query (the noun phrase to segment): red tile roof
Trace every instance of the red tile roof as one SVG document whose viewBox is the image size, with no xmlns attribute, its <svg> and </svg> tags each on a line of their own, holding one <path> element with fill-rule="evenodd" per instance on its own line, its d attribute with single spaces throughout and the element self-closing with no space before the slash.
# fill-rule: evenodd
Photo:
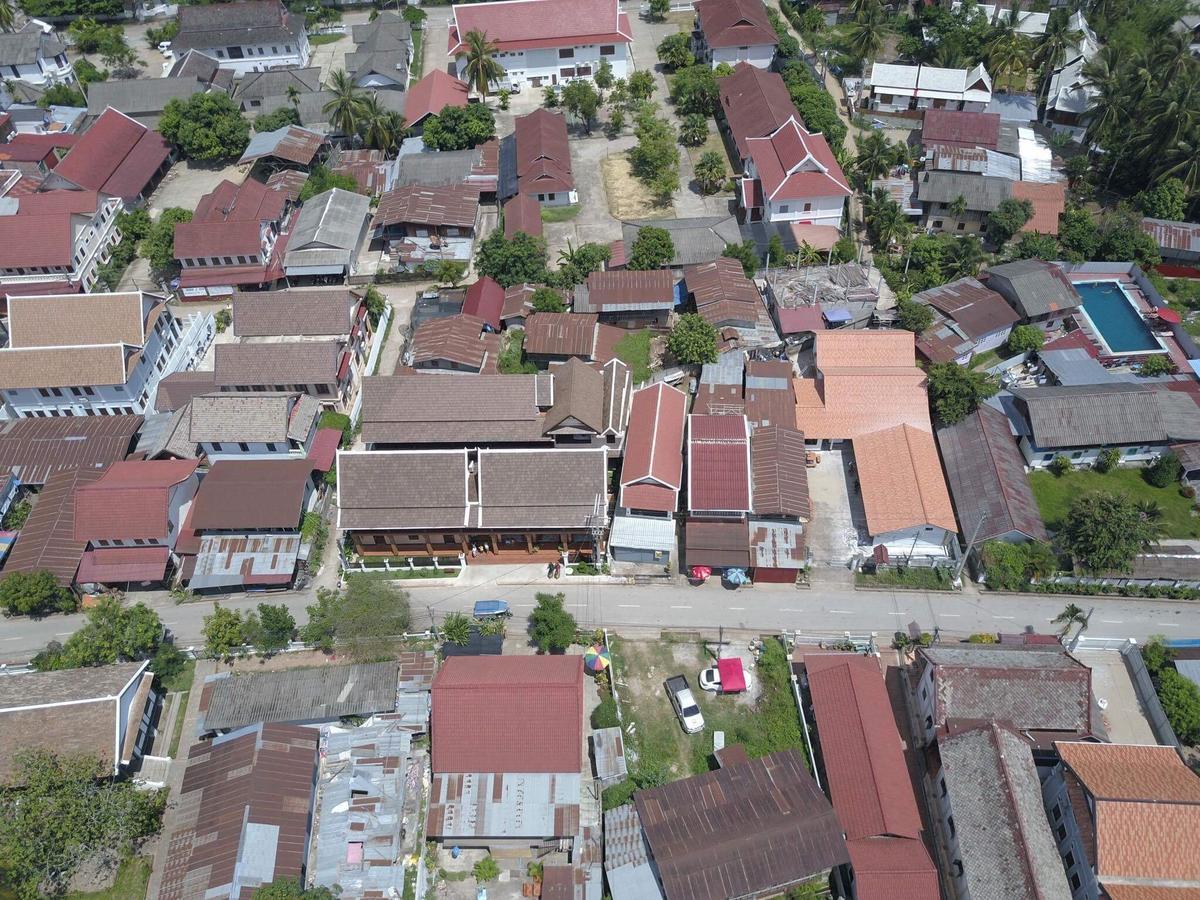
<svg viewBox="0 0 1200 900">
<path fill-rule="evenodd" d="M 698 0 L 694 4 L 700 28 L 709 47 L 713 48 L 740 47 L 768 44 L 774 46 L 779 41 L 768 17 L 763 0 Z"/>
<path fill-rule="evenodd" d="M 168 535 L 169 498 L 172 488 L 188 479 L 198 467 L 198 460 L 132 460 L 113 463 L 98 481 L 78 489 L 76 497 L 75 538 L 82 541 L 97 540 L 166 539 Z"/>
<path fill-rule="evenodd" d="M 101 548 L 90 550 L 84 553 L 75 579 L 78 584 L 112 584 L 130 582 L 150 582 L 163 580 L 171 550 L 166 546 L 136 547 Z"/>
<path fill-rule="evenodd" d="M 1050 235 L 1057 235 L 1059 228 L 1059 217 L 1065 210 L 1065 184 L 1061 182 L 1053 183 L 1038 183 L 1022 181 L 1012 182 L 1012 197 L 1017 200 L 1029 200 L 1033 206 L 1033 216 L 1019 229 L 1023 232 L 1034 232 Z"/>
<path fill-rule="evenodd" d="M 74 232 L 73 215 L 93 216 L 101 202 L 95 190 L 52 190 L 18 197 L 16 214 L 0 216 L 0 267 L 13 268 L 44 266 L 63 266 L 69 269 L 74 267 Z"/>
<path fill-rule="evenodd" d="M 681 391 L 661 382 L 634 392 L 627 429 L 624 460 L 621 475 L 620 506 L 669 512 L 676 509 L 678 491 L 682 486 L 682 445 L 688 397 Z"/>
<path fill-rule="evenodd" d="M 806 198 L 830 196 L 849 196 L 851 192 L 844 175 L 823 135 L 809 132 L 792 119 L 768 137 L 748 139 L 749 155 L 753 162 L 766 197 L 776 201 L 798 200 Z"/>
<path fill-rule="evenodd" d="M 432 769 L 434 773 L 579 773 L 583 764 L 583 668 L 581 656 L 536 656 L 454 657 L 446 660 L 433 682 L 431 700 Z"/>
<path fill-rule="evenodd" d="M 504 232 L 506 238 L 512 238 L 515 233 L 522 232 L 534 237 L 540 237 L 543 233 L 543 228 L 541 214 L 541 206 L 534 196 L 528 193 L 518 193 L 504 204 L 503 210 L 504 218 Z"/>
<path fill-rule="evenodd" d="M 140 196 L 159 169 L 170 156 L 171 150 L 162 135 L 114 109 L 108 108 L 81 137 L 54 170 L 53 175 L 83 189 L 96 190 L 131 201 Z"/>
<path fill-rule="evenodd" d="M 749 440 L 749 429 L 745 416 L 713 416 L 693 414 L 689 416 L 688 472 L 688 502 L 690 511 L 749 511 L 751 507 Z"/>
<path fill-rule="evenodd" d="M 58 161 L 55 151 L 61 149 L 69 149 L 78 141 L 79 135 L 64 132 L 43 134 L 36 134 L 21 132 L 16 134 L 6 143 L 0 146 L 0 159 L 15 161 L 44 161 L 48 168 L 54 168 Z"/>
<path fill-rule="evenodd" d="M 517 172 L 520 192 L 533 194 L 573 190 L 574 184 L 565 118 L 544 108 L 515 119 L 515 139 Z M 532 7 L 541 3 L 530 3 Z"/>
<path fill-rule="evenodd" d="M 409 127 L 417 125 L 428 116 L 437 115 L 448 106 L 465 107 L 468 102 L 469 87 L 466 83 L 442 70 L 435 68 L 409 88 L 405 108 L 406 122 Z"/>
<path fill-rule="evenodd" d="M 926 146 L 937 144 L 946 146 L 971 148 L 978 147 L 993 150 L 998 148 L 1001 116 L 995 113 L 950 110 L 944 109 L 927 109 L 924 115 L 920 138 Z"/>
<path fill-rule="evenodd" d="M 454 56 L 460 46 L 460 38 L 473 30 L 484 31 L 500 51 L 576 46 L 591 44 L 632 43 L 632 33 L 627 16 L 619 10 L 618 0 L 539 0 L 535 3 L 524 0 L 508 0 L 503 2 L 460 4 L 453 6 L 453 20 L 450 25 L 448 47 L 449 56 Z"/>
<path fill-rule="evenodd" d="M 940 900 L 939 877 L 923 841 L 906 838 L 881 837 L 846 841 L 854 876 L 855 894 L 858 900 Z"/>
<path fill-rule="evenodd" d="M 749 155 L 746 139 L 770 135 L 792 117 L 803 125 L 803 121 L 795 107 L 782 77 L 776 73 L 761 69 L 746 62 L 741 62 L 736 66 L 732 75 L 717 80 L 720 103 L 740 157 L 745 158 Z"/>
<path fill-rule="evenodd" d="M 464 314 L 475 316 L 481 319 L 498 332 L 501 326 L 500 319 L 504 304 L 504 289 L 490 277 L 485 276 L 468 287 L 462 310 Z"/>
</svg>

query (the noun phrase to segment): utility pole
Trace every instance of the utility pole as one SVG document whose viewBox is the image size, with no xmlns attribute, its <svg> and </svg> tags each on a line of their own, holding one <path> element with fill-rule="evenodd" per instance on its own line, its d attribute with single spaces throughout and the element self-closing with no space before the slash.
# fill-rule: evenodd
<svg viewBox="0 0 1200 900">
<path fill-rule="evenodd" d="M 970 540 L 956 568 L 952 584 L 957 587 L 961 587 L 961 575 L 980 531 L 987 517 L 987 512 L 982 512 Z"/>
</svg>

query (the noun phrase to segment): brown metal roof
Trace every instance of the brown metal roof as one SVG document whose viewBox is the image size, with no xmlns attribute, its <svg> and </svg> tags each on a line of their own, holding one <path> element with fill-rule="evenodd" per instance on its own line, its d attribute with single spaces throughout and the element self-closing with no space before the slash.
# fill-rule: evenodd
<svg viewBox="0 0 1200 900">
<path fill-rule="evenodd" d="M 207 896 L 248 897 L 258 885 L 286 877 L 300 879 L 306 862 L 309 825 L 317 769 L 319 733 L 311 729 L 294 725 L 267 724 L 192 745 L 179 796 L 173 803 L 175 815 L 172 830 L 164 837 L 170 848 L 160 890 L 159 900 L 198 900 Z"/>
<path fill-rule="evenodd" d="M 116 416 L 76 416 L 49 418 L 22 418 L 0 423 L 0 470 L 11 469 L 26 485 L 41 485 L 54 472 L 79 468 L 99 471 L 112 462 L 124 459 L 131 449 L 136 435 L 143 422 L 142 415 Z"/>
<path fill-rule="evenodd" d="M 350 529 L 427 529 L 462 528 L 468 525 L 468 466 L 466 450 L 451 451 L 373 451 L 340 453 L 338 464 L 338 527 Z"/>
<path fill-rule="evenodd" d="M 597 314 L 539 312 L 532 315 L 526 320 L 524 350 L 528 354 L 566 357 L 570 356 L 591 359 L 595 356 Z"/>
<path fill-rule="evenodd" d="M 684 529 L 687 566 L 703 565 L 719 568 L 735 567 L 746 568 L 750 563 L 749 533 L 746 522 L 708 521 L 689 517 Z"/>
<path fill-rule="evenodd" d="M 221 387 L 333 384 L 337 382 L 341 345 L 334 341 L 287 341 L 276 343 L 231 344 L 217 344 L 214 356 L 214 383 Z"/>
<path fill-rule="evenodd" d="M 244 460 L 226 459 L 215 462 L 197 490 L 191 514 L 191 527 L 197 531 L 211 530 L 298 529 L 307 485 L 313 467 L 308 460 Z"/>
<path fill-rule="evenodd" d="M 803 758 L 798 750 L 787 750 L 635 793 L 635 803 L 668 900 L 720 900 L 724 898 L 776 894 L 849 860 L 839 823 L 827 799 L 807 772 Z"/>
<path fill-rule="evenodd" d="M 420 325 L 413 334 L 411 341 L 413 366 L 439 361 L 445 361 L 478 370 L 483 367 L 488 347 L 483 335 L 484 321 L 476 316 L 462 314 L 455 316 L 428 320 Z"/>
<path fill-rule="evenodd" d="M 160 381 L 155 401 L 155 412 L 168 412 L 178 410 L 185 406 L 195 397 L 213 391 L 215 387 L 215 377 L 213 371 L 188 371 L 172 373 Z"/>
<path fill-rule="evenodd" d="M 811 515 L 805 460 L 805 444 L 803 434 L 793 429 L 779 426 L 755 428 L 751 437 L 751 459 L 754 513 L 758 516 L 772 516 L 793 517 L 808 521 Z"/>
<path fill-rule="evenodd" d="M 546 414 L 544 430 L 548 433 L 574 433 L 583 432 L 602 433 L 606 427 L 603 404 L 604 394 L 604 377 L 598 369 L 591 367 L 575 356 L 565 363 L 552 368 L 554 379 L 554 404 Z"/>
<path fill-rule="evenodd" d="M 349 289 L 323 290 L 312 291 L 248 292 L 235 294 L 232 303 L 232 331 L 239 337 L 264 336 L 342 336 L 350 334 L 357 311 L 362 299 L 359 294 Z"/>
<path fill-rule="evenodd" d="M 541 205 L 533 195 L 526 193 L 518 193 L 505 203 L 503 208 L 504 222 L 504 230 L 506 238 L 511 238 L 518 232 L 523 232 L 534 237 L 542 237 L 543 229 L 541 214 Z"/>
<path fill-rule="evenodd" d="M 956 323 L 968 338 L 977 339 L 1020 322 L 1020 317 L 1001 295 L 987 288 L 974 278 L 964 278 L 915 294 L 912 299 L 916 302 L 926 303 Z"/>
<path fill-rule="evenodd" d="M 25 525 L 21 530 L 4 568 L 5 573 L 49 570 L 61 586 L 71 586 L 88 542 L 75 539 L 75 492 L 77 487 L 97 481 L 104 470 L 90 469 L 74 469 L 57 472 L 49 477 L 43 487 Z"/>
<path fill-rule="evenodd" d="M 563 116 L 543 108 L 516 118 L 514 123 L 517 173 L 520 191 L 533 194 L 573 190 L 574 184 L 566 123 Z"/>
<path fill-rule="evenodd" d="M 610 270 L 591 273 L 587 280 L 585 301 L 593 312 L 608 306 L 620 306 L 626 304 L 648 304 L 674 306 L 674 280 L 670 270 Z M 580 292 L 576 290 L 577 299 Z"/>
<path fill-rule="evenodd" d="M 435 187 L 414 184 L 402 186 L 384 193 L 381 197 L 371 224 L 372 228 L 400 224 L 406 224 L 474 228 L 479 210 L 479 188 L 468 185 L 446 185 Z"/>
</svg>

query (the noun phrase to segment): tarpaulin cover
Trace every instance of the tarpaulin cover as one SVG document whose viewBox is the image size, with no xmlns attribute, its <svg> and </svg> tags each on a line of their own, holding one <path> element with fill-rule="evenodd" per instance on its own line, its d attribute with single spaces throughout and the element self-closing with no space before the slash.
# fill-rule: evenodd
<svg viewBox="0 0 1200 900">
<path fill-rule="evenodd" d="M 741 659 L 736 657 L 718 659 L 717 666 L 721 681 L 721 689 L 723 693 L 730 693 L 743 691 L 746 687 L 746 683 Z"/>
</svg>

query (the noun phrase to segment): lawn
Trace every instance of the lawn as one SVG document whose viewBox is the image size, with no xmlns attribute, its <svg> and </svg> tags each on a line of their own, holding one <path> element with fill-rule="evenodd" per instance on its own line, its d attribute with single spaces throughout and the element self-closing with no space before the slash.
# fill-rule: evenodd
<svg viewBox="0 0 1200 900">
<path fill-rule="evenodd" d="M 552 223 L 569 221 L 577 216 L 580 210 L 580 204 L 570 204 L 561 206 L 542 207 L 541 216 L 543 222 L 548 222 Z"/>
<path fill-rule="evenodd" d="M 193 659 L 188 659 L 184 664 L 179 673 L 164 679 L 162 686 L 165 691 L 169 693 L 190 690 L 194 679 L 195 667 L 196 661 Z"/>
<path fill-rule="evenodd" d="M 336 33 L 321 34 L 309 36 L 308 41 L 311 46 L 317 46 L 335 43 L 346 36 L 342 33 Z"/>
<path fill-rule="evenodd" d="M 1181 494 L 1177 487 L 1156 488 L 1144 481 L 1141 468 L 1118 468 L 1104 474 L 1091 470 L 1075 470 L 1058 477 L 1047 471 L 1033 472 L 1029 478 L 1042 516 L 1049 530 L 1057 530 L 1062 527 L 1069 508 L 1075 498 L 1085 493 L 1100 490 L 1124 493 L 1139 501 L 1153 501 L 1161 508 L 1164 536 L 1170 538 L 1200 538 L 1200 520 L 1193 516 L 1194 502 Z"/>
<path fill-rule="evenodd" d="M 717 152 L 725 164 L 725 173 L 728 178 L 732 173 L 729 160 L 725 145 L 719 132 L 709 133 L 705 142 L 698 146 L 685 148 L 694 169 L 703 154 L 710 151 Z"/>
<path fill-rule="evenodd" d="M 617 357 L 631 367 L 632 373 L 632 379 L 635 385 L 649 380 L 651 373 L 649 360 L 651 343 L 654 335 L 649 329 L 631 332 L 618 341 L 614 349 Z"/>
<path fill-rule="evenodd" d="M 138 900 L 145 898 L 152 869 L 151 860 L 138 856 L 124 862 L 119 867 L 113 886 L 106 890 L 91 892 L 72 892 L 65 895 L 65 900 Z"/>
<path fill-rule="evenodd" d="M 621 220 L 645 218 L 674 218 L 675 212 L 672 204 L 660 205 L 654 202 L 648 189 L 633 174 L 627 154 L 618 153 L 605 158 L 602 163 L 602 172 L 610 214 L 615 218 Z"/>
<path fill-rule="evenodd" d="M 1167 279 L 1155 273 L 1150 275 L 1150 279 L 1171 308 L 1184 317 L 1183 327 L 1191 336 L 1200 337 L 1200 280 L 1182 279 Z"/>
<path fill-rule="evenodd" d="M 422 76 L 423 70 L 423 41 L 424 35 L 422 29 L 414 29 L 411 33 L 413 48 L 413 56 L 410 71 L 410 82 L 417 80 Z"/>
<path fill-rule="evenodd" d="M 998 352 L 994 349 L 990 349 L 972 357 L 970 364 L 973 369 L 980 370 L 986 369 L 1002 361 Z"/>
</svg>

